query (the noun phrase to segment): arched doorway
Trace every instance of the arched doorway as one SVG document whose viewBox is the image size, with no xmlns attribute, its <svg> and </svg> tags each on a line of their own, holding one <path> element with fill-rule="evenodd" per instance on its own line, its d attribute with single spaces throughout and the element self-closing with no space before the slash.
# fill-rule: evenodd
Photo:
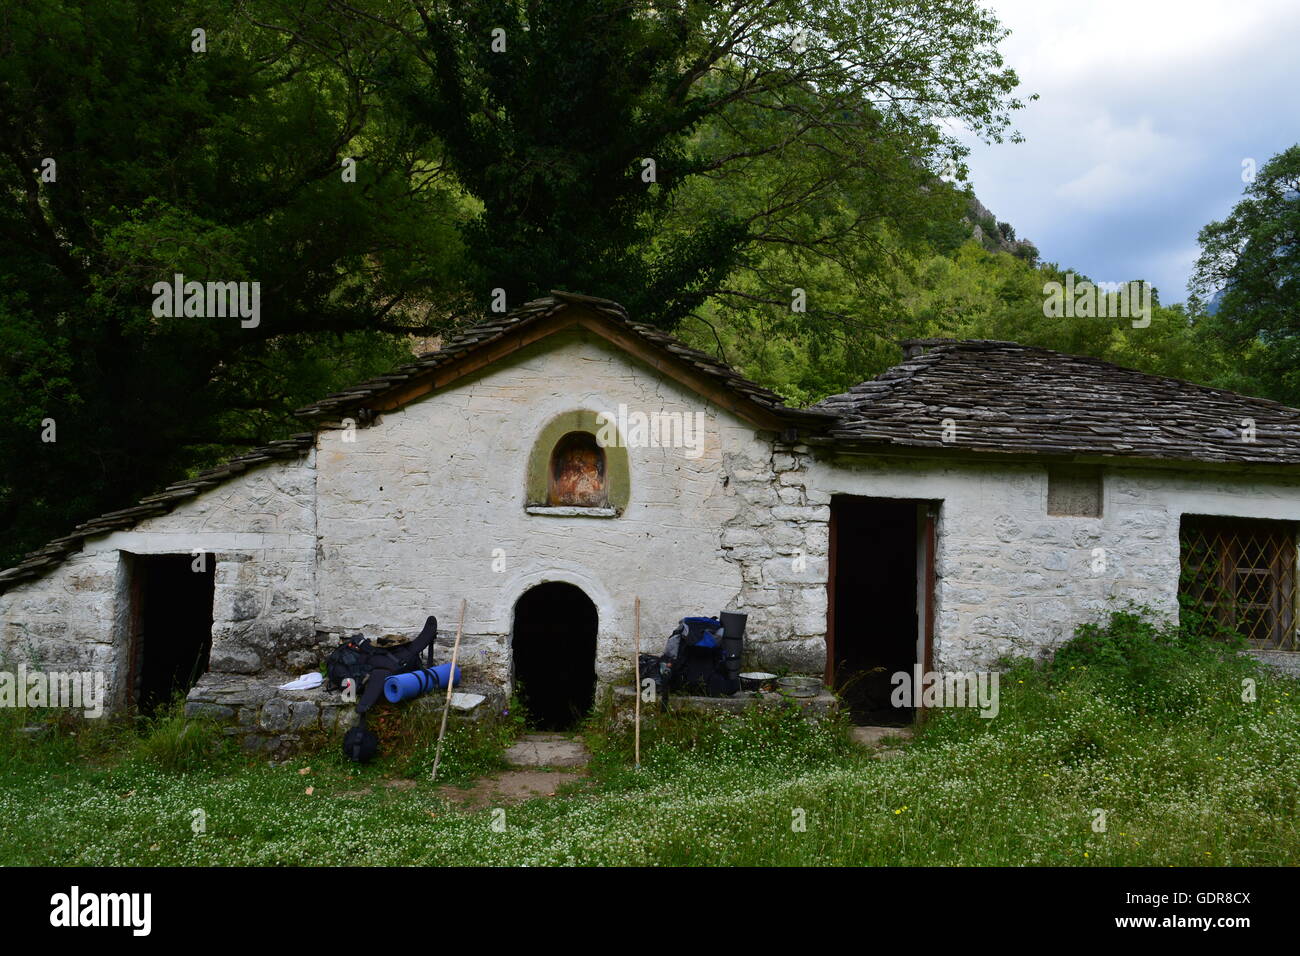
<svg viewBox="0 0 1300 956">
<path fill-rule="evenodd" d="M 521 597 L 515 607 L 512 641 L 515 686 L 534 728 L 544 730 L 565 730 L 573 727 L 590 712 L 595 696 L 595 659 L 598 618 L 596 607 L 580 588 L 564 582 L 549 582 L 534 587 Z"/>
</svg>

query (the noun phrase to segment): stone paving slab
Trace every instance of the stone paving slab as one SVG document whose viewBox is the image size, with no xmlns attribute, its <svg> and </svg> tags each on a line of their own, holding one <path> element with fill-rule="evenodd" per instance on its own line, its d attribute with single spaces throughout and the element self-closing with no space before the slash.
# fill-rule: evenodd
<svg viewBox="0 0 1300 956">
<path fill-rule="evenodd" d="M 852 729 L 851 734 L 854 741 L 864 746 L 873 748 L 882 746 L 885 738 L 897 738 L 908 741 L 914 737 L 914 731 L 911 727 L 887 726 L 857 726 Z"/>
<path fill-rule="evenodd" d="M 530 799 L 553 796 L 560 787 L 584 778 L 582 772 L 529 769 L 513 769 L 477 780 L 469 788 L 441 787 L 438 792 L 448 799 L 471 808 L 493 807 L 520 803 Z"/>
<path fill-rule="evenodd" d="M 505 760 L 510 766 L 535 768 L 544 767 L 582 767 L 589 762 L 590 754 L 581 741 L 556 734 L 527 734 L 505 751 Z"/>
<path fill-rule="evenodd" d="M 838 699 L 825 687 L 814 696 L 805 698 L 787 696 L 778 692 L 761 692 L 741 691 L 729 697 L 714 697 L 674 694 L 669 695 L 668 710 L 677 711 L 741 713 L 750 708 L 773 708 L 793 704 L 813 718 L 835 713 L 839 705 Z M 614 688 L 614 703 L 616 712 L 621 719 L 626 719 L 634 708 L 636 690 L 628 685 Z M 659 704 L 642 704 L 642 719 L 653 718 L 659 711 Z"/>
</svg>

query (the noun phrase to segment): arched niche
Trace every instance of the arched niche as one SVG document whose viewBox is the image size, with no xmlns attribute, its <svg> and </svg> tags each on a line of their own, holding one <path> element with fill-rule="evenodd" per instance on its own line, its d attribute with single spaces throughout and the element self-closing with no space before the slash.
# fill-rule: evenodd
<svg viewBox="0 0 1300 956">
<path fill-rule="evenodd" d="M 526 504 L 530 513 L 562 512 L 567 515 L 613 516 L 622 513 L 630 499 L 630 478 L 627 449 L 621 439 L 614 441 L 605 440 L 616 430 L 594 411 L 576 410 L 556 416 L 542 429 L 534 443 L 528 464 Z"/>
</svg>

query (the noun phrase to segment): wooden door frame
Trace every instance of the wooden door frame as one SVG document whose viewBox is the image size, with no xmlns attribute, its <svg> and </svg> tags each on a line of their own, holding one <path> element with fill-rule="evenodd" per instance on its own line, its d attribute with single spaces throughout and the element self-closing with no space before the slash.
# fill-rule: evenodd
<svg viewBox="0 0 1300 956">
<path fill-rule="evenodd" d="M 827 687 L 834 688 L 835 637 L 836 575 L 838 543 L 837 536 L 838 510 L 835 505 L 836 499 L 844 496 L 832 496 L 830 506 L 830 516 L 828 528 L 828 577 L 826 586 L 828 599 L 826 636 L 825 640 L 826 652 L 824 682 Z"/>
<path fill-rule="evenodd" d="M 915 606 L 918 618 L 918 644 L 916 658 L 924 671 L 932 671 L 934 654 L 937 522 L 942 504 L 942 499 L 889 498 L 881 496 L 880 500 L 915 504 L 917 517 L 917 549 L 918 575 Z M 854 498 L 870 499 L 878 496 L 837 494 L 831 497 L 828 542 L 826 657 L 824 677 L 826 685 L 834 689 L 836 637 L 835 602 L 839 539 L 837 499 Z"/>
<path fill-rule="evenodd" d="M 128 708 L 136 708 L 139 698 L 139 683 L 142 673 L 143 636 L 141 629 L 143 620 L 144 578 L 144 563 L 139 554 L 122 552 L 128 577 L 128 643 L 127 679 L 125 691 L 125 703 Z"/>
<path fill-rule="evenodd" d="M 937 520 L 942 502 L 935 500 L 922 500 L 917 502 L 918 534 L 918 548 L 924 552 L 918 555 L 918 564 L 922 565 L 922 573 L 918 575 L 918 605 L 924 602 L 923 607 L 918 607 L 919 640 L 918 657 L 923 675 L 932 672 L 934 668 L 935 609 Z M 915 721 L 919 723 L 927 717 L 921 701 L 920 687 L 913 688 Z"/>
</svg>

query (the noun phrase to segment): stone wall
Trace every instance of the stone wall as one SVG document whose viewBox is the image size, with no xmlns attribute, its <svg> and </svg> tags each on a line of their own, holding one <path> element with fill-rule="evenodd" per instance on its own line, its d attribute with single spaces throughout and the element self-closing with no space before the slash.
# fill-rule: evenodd
<svg viewBox="0 0 1300 956">
<path fill-rule="evenodd" d="M 747 668 L 821 674 L 825 669 L 830 495 L 809 485 L 810 470 L 816 466 L 807 446 L 773 444 L 757 449 L 739 449 L 725 458 L 729 487 L 741 504 L 722 529 L 721 543 L 725 557 L 740 566 L 742 587 L 734 609 L 748 614 L 747 633 L 759 639 L 748 641 Z"/>
<path fill-rule="evenodd" d="M 642 649 L 657 652 L 680 616 L 734 610 L 749 614 L 749 666 L 820 674 L 825 664 L 830 503 L 835 493 L 938 501 L 935 661 L 940 670 L 992 667 L 1005 654 L 1038 654 L 1068 638 L 1077 624 L 1129 600 L 1176 612 L 1179 519 L 1186 513 L 1300 520 L 1300 483 L 1252 472 L 1109 467 L 1105 474 L 1103 515 L 1097 519 L 1047 516 L 1047 468 L 1033 463 L 946 460 L 916 456 L 847 456 L 780 442 L 589 333 L 571 329 L 355 430 L 323 430 L 313 452 L 296 461 L 269 463 L 196 496 L 172 512 L 92 541 L 52 572 L 0 594 L 0 648 L 7 660 L 106 671 L 115 703 L 123 700 L 128 653 L 130 555 L 208 553 L 216 563 L 211 674 L 191 701 L 269 737 L 282 736 L 311 715 L 262 699 L 223 704 L 217 689 L 274 682 L 315 668 L 342 634 L 416 633 L 431 612 L 440 619 L 442 645 L 449 645 L 461 599 L 468 601 L 461 661 L 469 682 L 505 688 L 512 682 L 510 641 L 515 603 L 529 589 L 548 580 L 574 583 L 593 601 L 598 611 L 597 675 L 606 685 L 632 670 L 633 598 L 642 598 Z M 616 414 L 620 405 L 638 413 L 703 416 L 700 454 L 686 447 L 629 447 L 629 502 L 616 518 L 527 513 L 528 462 L 538 435 L 558 416 L 578 410 Z"/>
<path fill-rule="evenodd" d="M 817 461 L 812 467 L 811 484 L 819 495 L 852 494 L 940 501 L 937 541 L 935 662 L 937 670 L 990 669 L 1003 655 L 1037 656 L 1071 637 L 1076 625 L 1132 601 L 1176 618 L 1179 567 L 1179 524 L 1184 513 L 1300 520 L 1300 481 L 1263 477 L 1258 472 L 1109 467 L 1104 471 L 1103 514 L 1098 518 L 1048 516 L 1046 466 L 1033 463 L 960 463 L 918 458 L 844 456 Z"/>
<path fill-rule="evenodd" d="M 0 666 L 11 670 L 20 660 L 45 670 L 104 671 L 110 701 L 117 701 L 123 689 L 118 676 L 120 652 L 115 639 L 122 623 L 118 616 L 126 601 L 125 576 L 119 555 L 112 551 L 80 552 L 42 577 L 12 587 L 0 596 Z"/>
<path fill-rule="evenodd" d="M 511 681 L 509 644 L 515 603 L 528 589 L 547 581 L 571 582 L 591 597 L 599 616 L 597 674 L 606 684 L 632 668 L 633 598 L 641 596 L 643 650 L 658 650 L 680 616 L 734 609 L 751 613 L 750 644 L 766 661 L 817 671 L 825 658 L 818 640 L 824 621 L 825 508 L 809 507 L 794 474 L 807 463 L 806 449 L 773 454 L 770 437 L 590 334 L 576 331 L 557 337 L 353 432 L 324 429 L 312 454 L 297 462 L 268 464 L 199 495 L 167 514 L 93 541 L 53 572 L 0 595 L 0 638 L 15 657 L 103 668 L 120 704 L 128 669 L 129 555 L 208 553 L 216 563 L 211 678 L 195 693 L 193 704 L 225 708 L 208 693 L 235 674 L 274 683 L 316 667 L 342 634 L 416 633 L 430 612 L 440 620 L 440 644 L 449 645 L 461 597 L 468 601 L 461 657 L 467 679 L 504 687 Z M 702 447 L 629 447 L 630 501 L 618 518 L 526 514 L 527 462 L 537 436 L 554 417 L 578 409 L 616 413 L 620 405 L 649 414 L 702 415 Z M 264 702 L 230 708 L 232 721 L 261 723 Z M 794 548 L 810 550 L 812 573 L 792 572 Z M 764 543 L 748 552 L 736 549 L 750 522 Z"/>
<path fill-rule="evenodd" d="M 1300 679 L 1300 652 L 1275 650 L 1249 650 L 1247 654 L 1274 670 L 1292 677 Z"/>
<path fill-rule="evenodd" d="M 282 690 L 279 679 L 208 673 L 189 694 L 185 706 L 186 715 L 211 719 L 226 724 L 226 735 L 238 737 L 244 749 L 282 758 L 325 736 L 340 736 L 356 723 L 355 701 L 323 687 L 307 690 Z M 504 695 L 498 686 L 457 685 L 460 695 L 479 694 L 485 700 L 469 709 L 453 708 L 449 714 L 459 720 L 495 720 L 505 705 Z M 405 709 L 433 708 L 440 714 L 446 699 L 440 692 L 426 695 L 401 705 Z"/>
<path fill-rule="evenodd" d="M 315 499 L 314 454 L 297 460 L 270 462 L 198 495 L 167 514 L 141 521 L 131 529 L 88 540 L 81 551 L 42 577 L 17 585 L 0 596 L 0 650 L 7 658 L 37 661 L 42 667 L 104 670 L 113 708 L 125 702 L 130 649 L 129 630 L 130 561 L 132 555 L 187 554 L 198 548 L 215 561 L 212 672 L 249 674 L 266 670 L 302 671 L 317 666 L 322 638 L 315 630 Z"/>
</svg>

